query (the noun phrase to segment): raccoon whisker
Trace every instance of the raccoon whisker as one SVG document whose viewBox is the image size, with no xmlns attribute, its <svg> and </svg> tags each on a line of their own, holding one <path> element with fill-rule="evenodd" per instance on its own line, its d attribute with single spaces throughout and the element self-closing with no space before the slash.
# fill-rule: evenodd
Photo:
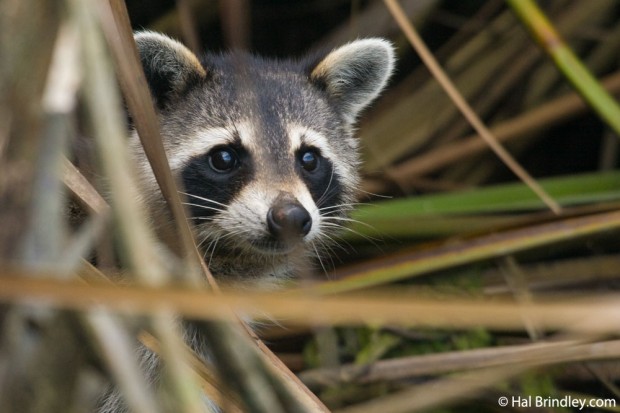
<svg viewBox="0 0 620 413">
<path fill-rule="evenodd" d="M 217 233 L 219 232 L 215 231 L 214 231 L 205 236 L 203 233 L 202 239 L 198 245 L 196 246 L 200 249 L 205 243 L 209 242 L 208 246 L 207 247 L 206 249 L 207 251 L 214 239 L 226 234 Z"/>
<path fill-rule="evenodd" d="M 327 220 L 321 220 L 323 221 L 319 224 L 323 227 L 328 227 L 340 229 L 344 229 L 346 227 L 343 225 L 338 223 L 326 221 Z"/>
<path fill-rule="evenodd" d="M 325 255 L 324 255 L 329 261 L 332 272 L 336 267 L 334 261 L 334 257 L 337 257 L 342 264 L 342 261 L 335 252 L 331 245 L 337 245 L 330 242 L 334 240 L 330 237 L 326 237 L 331 241 L 329 242 L 321 238 L 317 238 L 316 242 L 317 242 L 318 246 Z M 327 277 L 330 278 L 328 273 Z"/>
<path fill-rule="evenodd" d="M 237 230 L 229 230 L 231 231 L 223 232 L 222 232 L 216 235 L 219 240 L 226 240 L 229 238 L 233 238 L 241 234 L 243 234 L 243 231 Z"/>
<path fill-rule="evenodd" d="M 318 245 L 318 247 L 323 251 L 320 251 L 326 254 L 323 256 L 330 260 L 331 264 L 331 269 L 334 270 L 335 268 L 333 257 L 338 257 L 331 245 L 331 243 L 319 238 L 319 239 L 315 240 Z M 334 240 L 328 237 L 326 237 L 332 241 Z"/>
<path fill-rule="evenodd" d="M 345 212 L 349 211 L 358 206 L 363 205 L 371 205 L 373 204 L 363 203 L 343 203 L 341 204 L 340 204 L 324 207 L 317 209 L 322 213 L 328 213 Z M 328 211 L 331 210 L 330 212 L 325 212 Z"/>
<path fill-rule="evenodd" d="M 326 187 L 326 188 L 322 194 L 319 198 L 316 203 L 316 205 L 321 205 L 324 201 L 332 183 L 334 174 L 334 169 L 332 166 L 331 171 L 330 178 Z"/>
<path fill-rule="evenodd" d="M 209 240 L 211 239 L 208 237 L 203 237 L 203 239 L 198 243 L 196 247 L 199 249 Z"/>
<path fill-rule="evenodd" d="M 340 242 L 339 242 L 333 237 L 327 234 L 323 234 L 323 237 L 327 238 L 330 242 L 330 245 L 326 242 L 324 242 L 325 246 L 329 248 L 332 253 L 332 255 L 337 255 L 333 253 L 335 252 L 331 246 L 332 245 L 341 249 L 344 253 L 348 254 L 351 252 L 341 244 L 344 243 L 350 248 L 355 251 L 355 249 L 352 245 L 352 244 L 345 240 L 340 237 Z"/>
<path fill-rule="evenodd" d="M 203 241 L 211 240 L 207 246 L 204 251 L 203 260 L 205 260 L 206 256 L 209 252 L 210 249 L 211 251 L 209 259 L 207 263 L 209 265 L 213 259 L 214 254 L 218 244 L 221 241 L 225 240 L 234 236 L 234 233 L 220 233 L 211 238 L 207 238 Z"/>
<path fill-rule="evenodd" d="M 328 216 L 323 216 L 323 219 L 326 220 L 332 220 L 349 222 L 353 222 L 357 223 L 364 224 L 364 222 L 359 220 L 347 217 L 327 215 Z"/>
<path fill-rule="evenodd" d="M 360 188 L 358 190 L 363 193 L 367 195 L 373 196 L 386 199 L 392 199 L 393 197 L 394 196 L 384 195 L 383 195 L 367 191 L 364 190 Z"/>
<path fill-rule="evenodd" d="M 225 210 L 221 208 L 212 207 L 199 204 L 191 203 L 187 202 L 183 202 L 182 204 L 188 206 L 193 206 L 204 209 L 211 210 L 218 212 L 222 212 Z"/>
<path fill-rule="evenodd" d="M 207 265 L 210 265 L 213 259 L 213 256 L 217 247 L 218 242 L 224 237 L 218 237 L 216 238 L 215 238 L 212 249 L 211 248 L 211 253 L 209 257 L 209 261 L 208 261 Z M 209 248 L 211 247 L 209 244 Z M 208 252 L 208 249 L 207 250 Z"/>
<path fill-rule="evenodd" d="M 214 244 L 217 245 L 217 241 L 219 240 L 219 237 L 214 237 L 216 238 L 211 239 L 209 243 L 204 250 L 204 253 L 202 257 L 203 261 L 208 265 L 206 266 L 210 265 L 213 257 L 213 253 L 215 250 L 215 248 Z M 214 246 L 208 261 L 206 260 L 207 255 L 212 246 Z"/>
<path fill-rule="evenodd" d="M 205 249 L 205 253 L 209 251 L 214 243 L 215 242 L 216 242 L 221 238 L 226 236 L 226 234 L 218 233 L 219 232 L 216 232 L 209 234 L 209 236 L 205 237 L 204 241 L 200 244 L 204 244 L 208 241 L 209 242 Z"/>
<path fill-rule="evenodd" d="M 376 207 L 376 204 L 365 202 L 352 202 L 348 203 L 342 203 L 331 206 L 325 207 L 323 208 L 326 209 L 338 207 L 345 206 L 353 208 L 360 206 L 363 206 Z"/>
<path fill-rule="evenodd" d="M 369 242 L 371 242 L 374 246 L 379 247 L 377 243 L 381 240 L 361 233 L 346 226 L 339 224 L 331 222 L 324 222 L 321 224 L 327 227 L 336 228 L 336 229 L 348 231 L 358 236 L 363 238 Z"/>
<path fill-rule="evenodd" d="M 331 222 L 327 222 L 323 221 L 320 225 L 324 228 L 327 228 L 335 230 L 337 232 L 342 232 L 348 228 L 343 225 L 336 223 Z"/>
<path fill-rule="evenodd" d="M 320 214 L 325 217 L 333 215 L 348 215 L 352 208 L 340 208 L 338 209 L 334 209 L 330 211 L 320 211 Z"/>
<path fill-rule="evenodd" d="M 227 205 L 211 199 L 203 197 L 193 194 L 180 191 L 177 191 L 180 193 L 189 197 L 195 198 L 203 201 L 208 202 L 221 206 L 225 208 L 227 207 Z"/>
<path fill-rule="evenodd" d="M 363 234 L 350 228 L 349 226 L 340 224 L 332 221 L 338 221 L 351 222 L 359 224 L 375 232 L 375 233 L 379 233 L 375 226 L 362 221 L 346 217 L 327 216 L 323 216 L 323 224 L 330 225 L 334 228 L 344 229 L 345 230 L 353 233 L 365 239 L 373 244 L 374 246 L 383 251 L 382 247 L 378 243 L 384 242 L 383 238 L 378 238 Z M 340 242 L 344 242 L 348 244 L 354 251 L 355 249 L 350 243 L 340 236 L 339 238 Z"/>
<path fill-rule="evenodd" d="M 316 246 L 315 242 L 311 242 L 312 248 L 313 248 L 320 265 L 327 279 L 329 279 L 329 275 L 327 270 L 323 263 L 322 258 L 321 260 L 321 255 L 318 250 Z"/>
<path fill-rule="evenodd" d="M 366 227 L 373 230 L 377 230 L 376 229 L 373 225 L 367 223 L 360 220 L 355 219 L 346 217 L 330 216 L 323 216 L 323 219 L 328 221 L 333 220 L 347 222 L 354 223 L 365 226 Z"/>
<path fill-rule="evenodd" d="M 200 215 L 196 216 L 190 216 L 189 215 L 188 220 L 197 220 L 214 221 L 217 217 L 213 215 Z"/>
</svg>

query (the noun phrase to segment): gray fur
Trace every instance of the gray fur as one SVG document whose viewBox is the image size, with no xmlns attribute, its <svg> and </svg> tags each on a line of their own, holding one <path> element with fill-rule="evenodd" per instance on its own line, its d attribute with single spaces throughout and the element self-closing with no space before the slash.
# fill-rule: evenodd
<svg viewBox="0 0 620 413">
<path fill-rule="evenodd" d="M 200 162 L 209 150 L 223 144 L 241 146 L 249 159 L 246 174 L 230 184 L 229 193 L 220 188 L 209 189 L 227 200 L 219 204 L 190 195 L 187 200 L 199 212 L 204 210 L 205 218 L 194 217 L 194 230 L 210 268 L 216 277 L 242 288 L 274 288 L 286 280 L 310 270 L 316 255 L 331 237 L 355 201 L 359 183 L 358 169 L 359 165 L 358 143 L 354 136 L 353 124 L 360 112 L 374 100 L 385 86 L 393 69 L 394 55 L 390 42 L 380 39 L 366 39 L 352 42 L 325 54 L 298 61 L 271 61 L 240 53 L 215 56 L 207 55 L 200 61 L 181 44 L 160 34 L 145 32 L 136 35 L 136 41 L 158 111 L 163 142 L 174 174 L 181 180 L 192 176 L 191 185 L 196 190 L 203 190 L 188 170 L 192 162 Z M 312 219 L 312 228 L 307 235 L 287 245 L 257 247 L 270 236 L 266 223 L 267 211 L 279 199 L 294 199 L 307 210 Z M 134 131 L 129 144 L 135 158 L 143 191 L 143 201 L 150 209 L 154 225 L 163 240 L 168 240 L 171 219 Z M 298 153 L 308 147 L 320 153 L 322 167 L 329 171 L 329 176 L 306 178 L 299 166 Z M 120 397 L 110 396 L 101 413 L 122 413 Z M 144 356 L 151 374 L 156 374 L 150 356 Z M 193 348 L 200 350 L 199 340 L 193 339 Z"/>
</svg>

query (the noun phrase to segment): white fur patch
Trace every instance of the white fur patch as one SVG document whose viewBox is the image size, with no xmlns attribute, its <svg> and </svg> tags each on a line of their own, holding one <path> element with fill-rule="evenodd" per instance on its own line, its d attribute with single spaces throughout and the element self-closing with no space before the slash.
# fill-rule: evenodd
<svg viewBox="0 0 620 413">
<path fill-rule="evenodd" d="M 237 132 L 242 144 L 251 154 L 256 154 L 260 152 L 258 147 L 259 143 L 256 138 L 256 133 L 253 126 L 251 122 L 247 121 L 242 121 L 244 122 L 235 123 L 234 127 L 236 132 Z"/>
<path fill-rule="evenodd" d="M 169 162 L 172 170 L 177 170 L 181 168 L 193 158 L 207 153 L 216 146 L 230 144 L 234 142 L 235 138 L 235 130 L 221 127 L 216 128 L 211 128 L 197 132 L 192 140 L 191 144 L 184 144 L 180 146 L 173 153 L 169 153 Z"/>
<path fill-rule="evenodd" d="M 267 224 L 266 220 L 268 212 L 274 201 L 282 191 L 289 193 L 296 198 L 299 203 L 308 211 L 312 219 L 312 226 L 310 231 L 305 237 L 305 241 L 310 241 L 319 235 L 319 231 L 321 218 L 319 211 L 313 199 L 306 186 L 299 179 L 284 185 L 273 186 L 263 182 L 254 182 L 244 187 L 229 206 L 227 216 L 223 216 L 219 219 L 222 225 L 229 228 L 242 223 L 243 231 L 247 233 L 256 234 L 265 234 L 267 231 Z"/>
<path fill-rule="evenodd" d="M 320 151 L 322 156 L 328 159 L 332 164 L 338 179 L 347 183 L 347 177 L 352 176 L 351 172 L 346 170 L 342 163 L 338 161 L 338 157 L 329 144 L 327 138 L 319 132 L 298 124 L 292 123 L 288 125 L 288 130 L 287 130 L 291 144 L 291 153 L 293 157 L 298 149 L 304 145 L 306 146 L 318 148 Z"/>
<path fill-rule="evenodd" d="M 155 55 L 160 60 L 152 63 L 162 66 L 168 66 L 177 68 L 180 73 L 182 69 L 188 69 L 197 73 L 203 78 L 206 76 L 206 72 L 199 60 L 187 47 L 178 41 L 170 37 L 160 33 L 148 30 L 135 33 L 134 39 L 138 45 L 142 42 L 150 42 L 159 46 L 160 52 Z M 165 49 L 174 53 L 173 56 L 166 56 Z"/>
<path fill-rule="evenodd" d="M 349 123 L 353 123 L 360 112 L 373 100 L 377 97 L 386 84 L 394 69 L 395 53 L 391 43 L 381 38 L 369 38 L 353 41 L 331 51 L 314 69 L 311 74 L 311 78 L 320 78 L 325 80 L 328 92 L 332 95 L 339 98 L 344 109 L 344 115 Z M 364 84 L 358 84 L 361 78 Z"/>
</svg>

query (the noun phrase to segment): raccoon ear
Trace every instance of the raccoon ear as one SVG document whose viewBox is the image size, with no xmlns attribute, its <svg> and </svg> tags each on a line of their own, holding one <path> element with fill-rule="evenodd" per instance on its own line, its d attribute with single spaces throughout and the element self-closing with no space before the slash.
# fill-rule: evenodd
<svg viewBox="0 0 620 413">
<path fill-rule="evenodd" d="M 392 44 L 384 39 L 376 38 L 369 38 L 351 42 L 332 51 L 311 69 L 310 76 L 311 81 L 323 87 L 334 101 L 339 105 L 342 112 L 349 122 L 353 122 L 359 113 L 375 99 L 384 88 L 393 71 L 395 58 Z"/>
<path fill-rule="evenodd" d="M 206 77 L 206 72 L 196 56 L 186 47 L 179 42 L 159 33 L 148 31 L 135 33 L 134 37 L 138 50 L 141 62 L 153 97 L 158 107 L 162 108 L 172 102 L 192 85 Z"/>
</svg>

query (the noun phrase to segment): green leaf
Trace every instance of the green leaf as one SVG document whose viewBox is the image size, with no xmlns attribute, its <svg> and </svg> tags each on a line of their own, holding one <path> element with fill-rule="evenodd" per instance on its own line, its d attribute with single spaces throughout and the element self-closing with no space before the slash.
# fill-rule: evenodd
<svg viewBox="0 0 620 413">
<path fill-rule="evenodd" d="M 542 201 L 523 184 L 519 183 L 508 184 L 443 194 L 384 201 L 360 208 L 351 215 L 353 219 L 360 222 L 351 226 L 350 238 L 355 239 L 364 236 L 397 237 L 444 236 L 459 233 L 471 233 L 518 223 L 524 212 L 544 211 L 546 208 Z M 620 172 L 593 173 L 540 180 L 541 186 L 563 207 L 567 207 L 601 203 L 620 200 Z"/>
</svg>

